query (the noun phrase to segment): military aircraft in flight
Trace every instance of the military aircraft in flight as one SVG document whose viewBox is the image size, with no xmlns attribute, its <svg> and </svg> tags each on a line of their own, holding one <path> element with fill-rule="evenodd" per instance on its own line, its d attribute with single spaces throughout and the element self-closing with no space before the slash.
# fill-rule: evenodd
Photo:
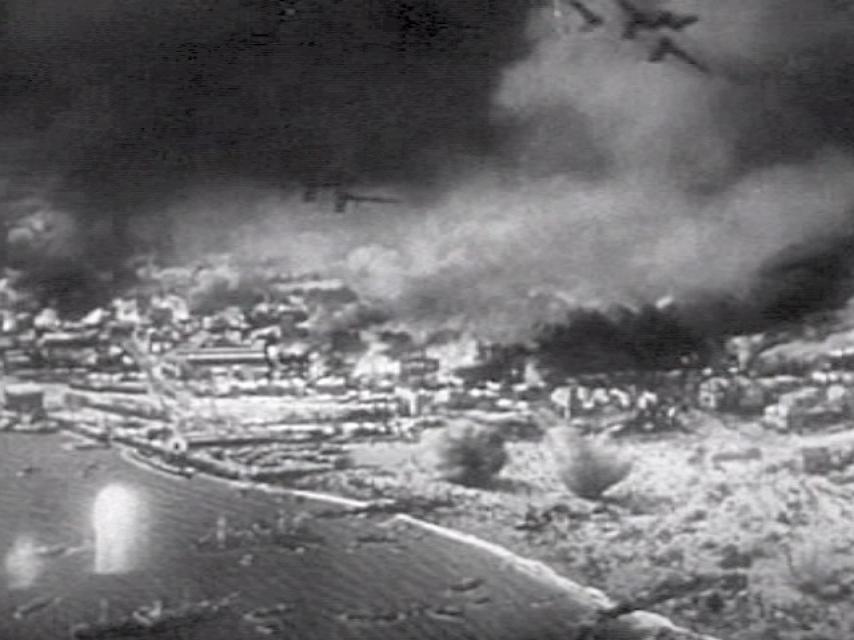
<svg viewBox="0 0 854 640">
<path fill-rule="evenodd" d="M 334 210 L 337 213 L 346 213 L 349 203 L 369 202 L 387 204 L 400 203 L 400 199 L 380 196 L 369 196 L 352 194 L 344 191 L 338 190 L 335 195 Z"/>
<path fill-rule="evenodd" d="M 306 185 L 303 192 L 303 202 L 315 202 L 317 199 L 321 189 L 335 188 L 339 188 L 343 185 L 340 181 L 334 180 L 333 181 L 317 182 L 312 182 Z"/>
<path fill-rule="evenodd" d="M 552 13 L 555 18 L 561 20 L 564 16 L 564 5 L 569 5 L 584 21 L 584 25 L 581 29 L 587 31 L 603 26 L 605 22 L 604 18 L 593 10 L 586 4 L 580 0 L 549 0 L 552 7 Z M 535 4 L 539 5 L 543 4 L 542 0 L 535 0 Z"/>
<path fill-rule="evenodd" d="M 676 58 L 704 73 L 709 73 L 708 67 L 680 47 L 669 37 L 663 36 L 659 40 L 655 48 L 650 54 L 648 60 L 654 63 L 662 62 L 669 56 Z"/>
<path fill-rule="evenodd" d="M 585 4 L 579 0 L 566 0 L 569 5 L 576 11 L 585 22 L 583 29 L 586 30 L 591 30 L 603 26 L 605 21 L 600 15 L 592 10 Z"/>
<path fill-rule="evenodd" d="M 628 0 L 615 0 L 626 16 L 623 33 L 623 39 L 634 39 L 640 31 L 657 31 L 665 29 L 680 31 L 699 21 L 699 17 L 691 14 L 680 14 L 665 10 L 643 10 Z"/>
</svg>

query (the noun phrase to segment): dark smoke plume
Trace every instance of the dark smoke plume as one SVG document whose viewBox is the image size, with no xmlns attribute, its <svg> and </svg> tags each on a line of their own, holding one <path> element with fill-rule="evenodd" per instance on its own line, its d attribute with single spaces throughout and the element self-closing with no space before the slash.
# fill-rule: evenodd
<svg viewBox="0 0 854 640">
<path fill-rule="evenodd" d="M 153 219 L 160 226 L 169 219 L 158 215 L 188 189 L 298 190 L 309 181 L 342 179 L 346 186 L 389 182 L 418 195 L 451 178 L 448 167 L 470 156 L 488 156 L 498 143 L 488 115 L 500 70 L 528 46 L 521 36 L 527 8 L 514 0 L 6 0 L 0 58 L 1 134 L 7 143 L 13 136 L 27 145 L 4 163 L 19 173 L 41 172 L 58 180 L 50 191 L 52 205 L 72 211 L 90 227 L 89 237 L 101 235 L 86 252 L 101 264 L 112 264 L 136 241 L 135 228 Z M 92 221 L 105 227 L 101 234 L 91 232 Z"/>
<path fill-rule="evenodd" d="M 525 340 L 544 326 L 560 325 L 577 308 L 643 308 L 673 296 L 691 336 L 759 327 L 837 303 L 849 295 L 850 238 L 854 237 L 854 79 L 854 25 L 849 10 L 830 0 L 677 0 L 636 4 L 699 14 L 700 22 L 672 37 L 712 71 L 706 75 L 676 60 L 648 63 L 654 33 L 623 41 L 620 10 L 609 0 L 588 0 L 606 27 L 584 32 L 571 11 L 556 19 L 549 7 L 531 8 L 530 3 L 445 0 L 314 2 L 121 2 L 7 2 L 8 28 L 2 42 L 4 89 L 3 131 L 24 149 L 3 162 L 37 169 L 56 181 L 45 197 L 77 222 L 75 256 L 110 265 L 122 254 L 102 241 L 112 234 L 120 249 L 129 237 L 167 238 L 185 255 L 212 246 L 216 230 L 240 228 L 240 239 L 223 245 L 253 256 L 272 256 L 291 269 L 333 271 L 404 322 L 482 331 L 502 340 Z M 398 196 L 402 205 L 356 204 L 346 216 L 323 215 L 333 209 L 327 193 L 314 203 L 302 199 L 304 182 L 340 179 L 356 192 Z M 280 25 L 277 10 L 293 6 Z"/>
</svg>

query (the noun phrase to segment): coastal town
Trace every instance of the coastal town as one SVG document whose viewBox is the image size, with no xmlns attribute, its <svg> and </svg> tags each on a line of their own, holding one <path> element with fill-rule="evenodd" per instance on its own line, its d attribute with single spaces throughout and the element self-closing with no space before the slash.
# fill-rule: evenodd
<svg viewBox="0 0 854 640">
<path fill-rule="evenodd" d="M 135 290 L 72 320 L 7 294 L 3 323 L 4 396 L 1 430 L 19 434 L 66 433 L 77 456 L 92 448 L 118 447 L 128 462 L 186 483 L 199 474 L 228 479 L 243 487 L 264 486 L 323 492 L 363 502 L 365 513 L 412 515 L 484 538 L 545 562 L 572 579 L 619 598 L 629 610 L 651 608 L 686 626 L 718 637 L 747 638 L 762 624 L 784 634 L 803 618 L 785 612 L 794 598 L 812 615 L 830 615 L 828 625 L 853 623 L 835 606 L 851 589 L 847 571 L 828 560 L 849 544 L 844 521 L 833 519 L 853 481 L 854 443 L 846 428 L 854 414 L 854 329 L 845 325 L 845 312 L 802 335 L 736 337 L 725 345 L 717 362 L 671 370 L 591 372 L 558 378 L 542 369 L 532 354 L 484 343 L 460 331 L 416 337 L 371 316 L 344 283 L 316 276 L 250 275 L 251 286 L 232 277 L 236 269 L 214 259 L 193 269 L 148 269 Z M 267 538 L 298 549 L 324 543 L 322 539 L 299 533 L 273 513 L 270 530 L 240 529 L 223 517 L 197 545 L 208 552 L 254 546 Z M 474 481 L 448 459 L 454 438 L 481 438 L 502 450 L 494 469 Z M 804 532 L 829 518 L 836 539 L 832 551 L 808 548 Z M 775 482 L 756 489 L 759 470 Z M 786 562 L 770 550 L 784 547 Z M 770 520 L 762 514 L 779 502 Z M 365 544 L 387 538 L 367 535 Z"/>
<path fill-rule="evenodd" d="M 854 79 L 854 0 L 761 0 L 701 3 L 696 0 L 287 0 L 99 2 L 7 0 L 0 16 L 0 640 L 259 640 L 850 640 L 854 635 Z"/>
</svg>

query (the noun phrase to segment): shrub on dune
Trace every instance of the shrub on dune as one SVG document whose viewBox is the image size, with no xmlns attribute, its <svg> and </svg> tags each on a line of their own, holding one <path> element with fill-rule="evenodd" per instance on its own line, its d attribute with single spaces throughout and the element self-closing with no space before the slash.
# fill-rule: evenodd
<svg viewBox="0 0 854 640">
<path fill-rule="evenodd" d="M 612 446 L 582 436 L 573 429 L 565 426 L 552 429 L 548 432 L 548 442 L 555 460 L 558 475 L 567 488 L 579 497 L 590 500 L 597 500 L 610 488 L 627 477 L 632 467 L 631 461 L 622 457 Z"/>
<path fill-rule="evenodd" d="M 473 422 L 456 422 L 451 424 L 439 434 L 433 446 L 435 459 L 435 468 L 441 478 L 447 481 L 471 487 L 483 487 L 488 485 L 500 472 L 508 460 L 504 437 L 499 430 L 494 427 Z"/>
</svg>

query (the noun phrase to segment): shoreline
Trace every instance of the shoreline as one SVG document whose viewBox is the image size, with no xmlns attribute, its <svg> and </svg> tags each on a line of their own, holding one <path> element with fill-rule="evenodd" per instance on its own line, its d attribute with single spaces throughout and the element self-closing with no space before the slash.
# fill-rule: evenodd
<svg viewBox="0 0 854 640">
<path fill-rule="evenodd" d="M 502 544 L 491 542 L 483 537 L 416 518 L 408 514 L 395 514 L 382 524 L 405 523 L 437 536 L 482 550 L 497 560 L 498 569 L 512 568 L 555 591 L 556 598 L 578 599 L 590 605 L 592 612 L 601 611 L 613 602 L 604 591 L 582 585 L 561 574 L 545 561 L 533 559 L 527 554 L 514 551 Z M 211 473 L 211 469 L 201 469 L 194 464 L 200 478 L 217 483 L 223 483 L 233 488 L 251 489 L 272 495 L 282 495 L 311 500 L 324 504 L 349 508 L 366 507 L 370 502 L 326 492 L 307 489 L 290 488 L 255 480 L 238 479 L 232 475 Z M 638 639 L 649 640 L 661 634 L 672 640 L 720 640 L 716 637 L 692 631 L 688 628 L 676 624 L 668 617 L 653 612 L 638 610 L 613 619 L 629 628 L 632 637 L 636 634 Z M 60 433 L 84 441 L 100 440 L 98 435 L 78 426 L 73 419 L 60 422 Z M 125 442 L 112 440 L 124 461 L 153 473 L 159 470 L 125 456 L 124 450 L 138 448 L 132 439 Z M 173 474 L 160 471 L 161 476 L 172 476 Z"/>
<path fill-rule="evenodd" d="M 580 584 L 561 574 L 545 562 L 526 557 L 504 546 L 466 532 L 430 522 L 404 513 L 391 515 L 381 526 L 390 526 L 394 523 L 404 523 L 445 539 L 483 551 L 499 561 L 498 568 L 502 570 L 512 569 L 558 592 L 558 596 L 566 597 L 587 607 L 593 612 L 606 610 L 618 604 L 603 591 Z M 351 508 L 369 507 L 370 502 L 324 492 L 293 488 L 252 480 L 238 480 L 223 474 L 212 473 L 193 464 L 199 477 L 207 481 L 224 484 L 235 489 L 250 489 L 273 495 L 283 495 L 315 501 L 320 503 Z M 698 633 L 677 625 L 665 616 L 649 611 L 638 610 L 618 616 L 616 620 L 628 624 L 631 632 L 645 639 L 663 630 L 671 634 L 674 640 L 720 640 L 715 637 Z M 133 445 L 119 442 L 120 456 L 124 461 L 141 469 L 177 480 L 173 474 L 152 467 L 128 455 L 128 450 L 133 449 Z M 184 478 L 188 483 L 195 478 Z"/>
</svg>

